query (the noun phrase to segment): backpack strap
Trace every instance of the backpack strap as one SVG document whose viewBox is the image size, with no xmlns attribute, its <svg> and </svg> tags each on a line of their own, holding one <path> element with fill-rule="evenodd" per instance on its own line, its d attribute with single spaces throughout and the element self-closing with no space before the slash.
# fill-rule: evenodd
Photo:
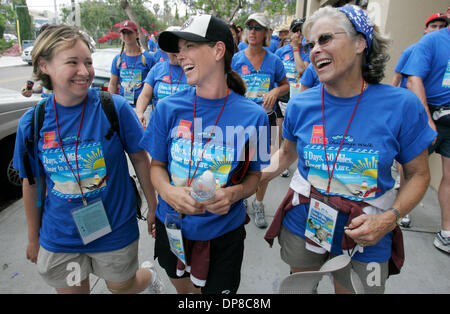
<svg viewBox="0 0 450 314">
<path fill-rule="evenodd" d="M 45 110 L 46 99 L 42 99 L 38 104 L 34 106 L 31 123 L 30 133 L 30 137 L 26 140 L 24 153 L 22 157 L 25 169 L 26 175 L 28 179 L 30 185 L 36 184 L 32 170 L 29 156 L 29 152 L 34 150 L 34 145 L 39 143 L 40 135 L 40 131 L 44 122 Z M 38 111 L 36 116 L 36 110 Z M 37 158 L 37 156 L 34 157 Z"/>
<path fill-rule="evenodd" d="M 109 140 L 116 131 L 120 139 L 120 127 L 118 118 L 113 99 L 111 93 L 105 91 L 101 91 L 99 92 L 102 108 L 109 121 L 111 126 L 106 135 L 105 134 L 105 138 Z"/>
</svg>

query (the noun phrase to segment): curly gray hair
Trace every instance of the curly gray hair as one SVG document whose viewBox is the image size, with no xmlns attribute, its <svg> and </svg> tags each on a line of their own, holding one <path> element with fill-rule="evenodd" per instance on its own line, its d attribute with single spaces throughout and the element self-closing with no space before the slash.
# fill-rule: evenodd
<svg viewBox="0 0 450 314">
<path fill-rule="evenodd" d="M 362 60 L 361 68 L 363 77 L 368 83 L 375 84 L 380 83 L 384 77 L 384 73 L 386 65 L 390 58 L 387 51 L 391 42 L 389 38 L 381 34 L 376 26 L 374 26 L 374 33 L 372 47 L 367 56 L 364 53 Z M 358 33 L 352 23 L 347 17 L 346 15 L 337 9 L 330 6 L 326 6 L 315 11 L 305 22 L 303 26 L 303 33 L 307 39 L 309 37 L 312 26 L 321 18 L 326 17 L 331 19 L 340 27 L 345 31 L 350 38 L 355 38 L 363 35 Z"/>
</svg>

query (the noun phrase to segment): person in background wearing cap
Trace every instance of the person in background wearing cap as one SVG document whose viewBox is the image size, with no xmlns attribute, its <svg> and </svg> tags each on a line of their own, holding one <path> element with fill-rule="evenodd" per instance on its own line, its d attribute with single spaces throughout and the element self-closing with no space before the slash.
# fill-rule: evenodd
<svg viewBox="0 0 450 314">
<path fill-rule="evenodd" d="M 256 13 L 249 16 L 246 22 L 246 27 L 249 45 L 246 49 L 235 54 L 233 58 L 232 67 L 243 78 L 247 85 L 247 90 L 246 97 L 252 100 L 265 109 L 269 118 L 269 122 L 275 131 L 271 138 L 276 138 L 276 114 L 273 110 L 274 105 L 279 97 L 289 93 L 289 84 L 286 77 L 286 73 L 282 61 L 276 56 L 262 48 L 269 44 L 270 37 L 269 28 L 269 21 L 266 15 L 262 13 Z M 252 209 L 248 208 L 250 214 L 255 213 L 254 222 L 260 228 L 264 228 L 268 225 L 266 224 L 263 200 L 268 185 L 263 185 L 257 190 L 255 199 L 252 203 Z M 274 140 L 271 144 L 271 151 L 274 152 L 275 148 Z M 274 87 L 277 83 L 278 87 Z"/>
<path fill-rule="evenodd" d="M 373 25 L 365 11 L 354 5 L 336 8 L 328 7 L 321 8 L 308 18 L 303 26 L 310 50 L 310 59 L 319 77 L 321 84 L 298 94 L 288 103 L 283 126 L 284 145 L 274 155 L 270 166 L 263 171 L 262 182 L 272 179 L 298 159 L 297 166 L 300 175 L 297 181 L 292 181 L 287 195 L 276 213 L 265 238 L 270 244 L 277 235 L 281 248 L 281 258 L 296 272 L 319 269 L 328 258 L 347 253 L 352 258 L 351 265 L 333 274 L 335 291 L 339 293 L 353 292 L 350 276 L 350 267 L 359 275 L 366 293 L 383 293 L 389 272 L 394 274 L 399 272 L 404 260 L 403 243 L 399 220 L 416 206 L 426 191 L 430 178 L 428 166 L 427 148 L 437 135 L 428 125 L 426 113 L 418 98 L 408 90 L 381 84 L 387 59 L 388 39 L 384 38 Z M 391 173 L 391 166 L 394 159 L 404 164 L 405 183 L 398 193 L 393 189 L 394 183 Z M 375 285 L 370 283 L 372 268 L 367 266 L 370 262 L 379 265 L 376 275 L 379 280 Z"/>
<path fill-rule="evenodd" d="M 151 103 L 154 108 L 159 101 L 166 97 L 174 94 L 189 87 L 186 76 L 180 65 L 176 54 L 168 52 L 167 54 L 169 59 L 168 61 L 158 62 L 150 71 L 145 80 L 144 87 L 137 101 L 136 112 L 143 128 L 146 129 L 149 115 L 148 105 Z"/>
<path fill-rule="evenodd" d="M 445 252 L 450 253 L 450 122 L 450 118 L 449 114 L 450 110 L 450 26 L 440 30 L 424 36 L 416 45 L 407 62 L 403 68 L 402 73 L 408 76 L 407 87 L 417 95 L 421 101 L 428 115 L 428 121 L 431 127 L 438 132 L 437 140 L 429 148 L 429 153 L 435 152 L 441 155 L 443 172 L 442 177 L 438 191 L 438 198 L 441 209 L 441 229 L 437 234 L 434 240 L 434 246 Z"/>
<path fill-rule="evenodd" d="M 124 97 L 133 108 L 135 108 L 137 99 L 143 88 L 144 81 L 148 73 L 155 63 L 155 61 L 151 54 L 147 51 L 142 51 L 139 41 L 139 34 L 137 26 L 132 20 L 127 20 L 120 23 L 119 31 L 122 41 L 122 45 L 121 52 L 113 59 L 111 69 L 111 76 L 108 88 L 109 93 L 115 93 L 119 85 L 119 94 Z"/>
<path fill-rule="evenodd" d="M 415 46 L 415 43 L 407 48 L 403 51 L 396 66 L 394 70 L 395 71 L 393 79 L 391 85 L 406 88 L 407 76 L 402 74 L 402 70 L 408 59 Z M 424 35 L 428 34 L 435 31 L 439 30 L 448 26 L 448 18 L 441 13 L 437 13 L 430 15 L 425 24 Z"/>
<path fill-rule="evenodd" d="M 161 33 L 158 43 L 162 50 L 176 54 L 191 87 L 160 100 L 153 113 L 141 143 L 152 157 L 151 174 L 159 199 L 156 215 L 156 230 L 155 255 L 179 293 L 201 292 L 194 285 L 205 294 L 236 293 L 240 283 L 240 274 L 243 257 L 246 215 L 243 199 L 254 193 L 260 178 L 262 168 L 268 165 L 269 146 L 267 133 L 268 119 L 264 110 L 253 102 L 245 98 L 245 84 L 240 75 L 231 69 L 231 62 L 234 52 L 234 42 L 228 24 L 210 14 L 190 17 L 179 31 L 166 31 Z M 212 188 L 215 194 L 205 201 L 199 198 L 192 190 L 194 180 L 205 173 L 213 176 Z M 166 230 L 172 234 L 176 224 L 166 223 L 172 216 L 181 226 L 182 239 L 178 231 L 178 243 L 183 243 L 183 248 L 177 247 L 178 256 L 172 253 Z M 257 143 L 261 150 L 253 155 Z M 265 156 L 261 155 L 262 147 Z"/>
<path fill-rule="evenodd" d="M 299 92 L 300 90 L 296 90 L 296 85 L 304 72 L 309 63 L 309 53 L 303 49 L 302 41 L 303 39 L 302 31 L 302 26 L 305 20 L 302 18 L 296 18 L 290 24 L 288 36 L 292 42 L 278 49 L 275 53 L 282 61 L 286 71 L 286 76 L 290 85 L 290 91 L 294 92 Z M 285 111 L 286 105 L 290 98 L 290 92 L 278 99 L 275 109 L 274 109 L 277 115 L 277 123 L 279 131 L 279 137 L 282 138 L 282 125 L 284 118 L 283 112 Z M 287 169 L 281 173 L 281 177 L 289 177 L 289 170 Z"/>
<path fill-rule="evenodd" d="M 402 72 L 405 65 L 408 59 L 416 44 L 413 44 L 403 51 L 396 66 L 394 70 L 394 76 L 391 85 L 395 86 L 399 86 L 403 88 L 407 88 L 407 81 L 408 77 Z M 430 15 L 425 24 L 424 35 L 428 34 L 446 27 L 448 26 L 448 20 L 446 16 L 441 13 L 437 13 Z M 396 181 L 396 188 L 400 187 L 403 181 L 403 175 L 402 166 L 396 162 L 396 168 L 398 175 Z M 409 227 L 411 224 L 411 217 L 409 214 L 402 218 L 401 225 L 404 227 Z"/>
</svg>

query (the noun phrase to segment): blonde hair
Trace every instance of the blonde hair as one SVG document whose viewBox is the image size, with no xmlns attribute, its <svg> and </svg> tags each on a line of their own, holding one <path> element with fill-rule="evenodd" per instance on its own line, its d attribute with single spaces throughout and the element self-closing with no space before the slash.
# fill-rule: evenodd
<svg viewBox="0 0 450 314">
<path fill-rule="evenodd" d="M 270 47 L 271 37 L 271 33 L 269 29 L 263 27 L 263 28 L 265 32 L 265 36 L 263 42 L 263 46 L 266 47 Z M 242 34 L 242 41 L 248 44 L 248 32 L 249 32 L 245 27 Z"/>
<path fill-rule="evenodd" d="M 125 49 L 125 43 L 126 42 L 122 41 L 121 49 L 118 60 L 117 60 L 116 64 L 116 68 L 118 68 L 119 70 L 122 60 L 122 55 Z M 140 44 L 139 37 L 137 37 L 137 44 L 139 47 L 141 51 L 141 61 L 144 66 L 146 66 L 146 61 L 145 57 L 143 53 L 144 51 L 141 46 Z"/>
<path fill-rule="evenodd" d="M 35 80 L 39 80 L 45 88 L 52 90 L 53 88 L 50 76 L 41 71 L 39 64 L 39 57 L 48 62 L 50 62 L 57 52 L 59 50 L 73 47 L 79 40 L 86 44 L 86 45 L 92 53 L 94 49 L 89 40 L 85 35 L 81 33 L 79 29 L 75 27 L 62 24 L 60 25 L 50 25 L 42 32 L 40 34 L 36 40 L 32 52 L 33 76 Z"/>
</svg>

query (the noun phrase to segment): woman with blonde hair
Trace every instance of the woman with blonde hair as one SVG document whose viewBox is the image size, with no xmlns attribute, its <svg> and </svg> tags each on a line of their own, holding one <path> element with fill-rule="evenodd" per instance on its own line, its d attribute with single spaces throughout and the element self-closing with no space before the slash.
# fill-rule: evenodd
<svg viewBox="0 0 450 314">
<path fill-rule="evenodd" d="M 38 105 L 43 111 L 33 108 L 26 112 L 19 122 L 14 155 L 14 165 L 23 179 L 23 196 L 28 228 L 27 258 L 38 266 L 38 270 L 43 279 L 59 293 L 90 293 L 89 273 L 104 279 L 109 290 L 114 293 L 138 293 L 149 287 L 152 292 L 162 292 L 162 287 L 152 263 L 144 262 L 139 270 L 138 257 L 139 230 L 136 216 L 136 197 L 128 169 L 125 153 L 129 154 L 149 206 L 148 218 L 149 232 L 153 233 L 154 213 L 156 205 L 156 195 L 149 176 L 150 163 L 147 153 L 138 145 L 143 133 L 134 112 L 122 97 L 110 94 L 113 108 L 116 113 L 120 131 L 111 133 L 111 123 L 103 108 L 98 89 L 90 89 L 94 76 L 91 54 L 91 44 L 77 28 L 64 25 L 56 25 L 48 28 L 38 36 L 33 51 L 34 76 L 47 88 L 53 90 L 53 94 Z M 38 117 L 43 113 L 43 121 Z"/>
<path fill-rule="evenodd" d="M 135 109 L 137 100 L 143 88 L 145 78 L 155 63 L 153 56 L 147 51 L 143 51 L 139 42 L 139 34 L 137 26 L 132 20 L 125 20 L 120 25 L 119 31 L 122 41 L 122 45 L 121 52 L 113 59 L 111 67 L 111 76 L 108 91 L 115 94 L 119 86 L 119 94 L 127 99 L 130 105 Z"/>
</svg>

